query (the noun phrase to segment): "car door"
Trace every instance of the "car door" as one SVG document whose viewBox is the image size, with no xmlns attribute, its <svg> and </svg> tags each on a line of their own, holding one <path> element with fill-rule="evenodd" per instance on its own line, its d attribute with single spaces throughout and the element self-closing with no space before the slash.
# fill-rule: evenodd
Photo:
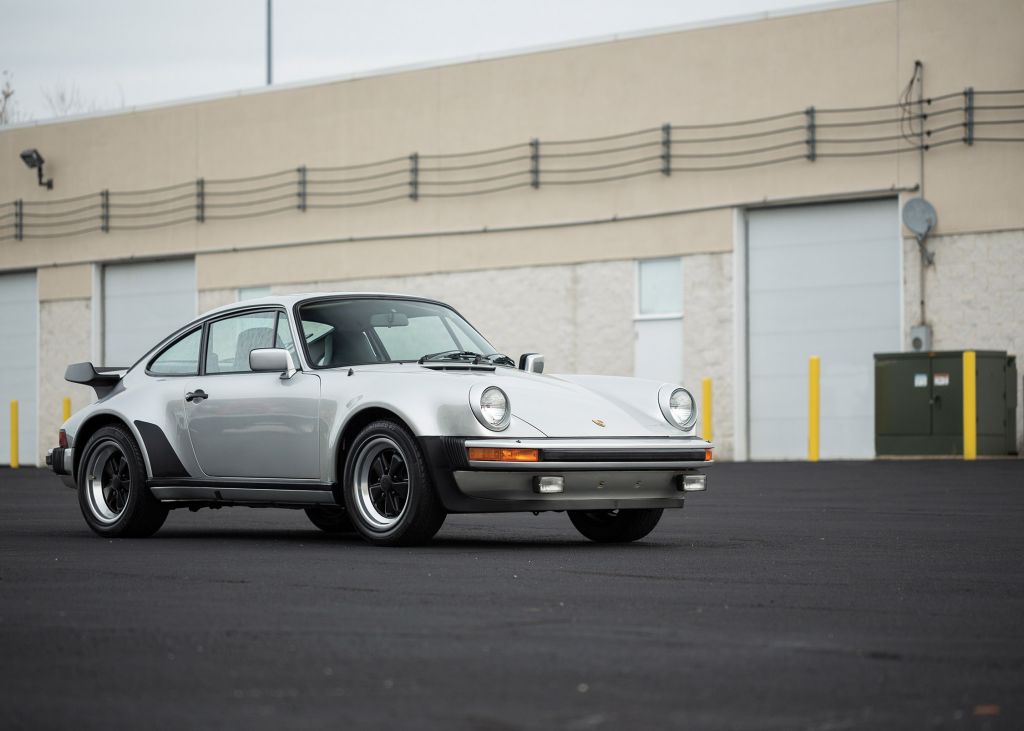
<svg viewBox="0 0 1024 731">
<path fill-rule="evenodd" d="M 286 347 L 297 359 L 286 315 L 278 310 L 256 310 L 230 315 L 207 324 L 205 339 L 202 376 L 184 379 L 183 393 L 189 436 L 198 463 L 205 474 L 211 477 L 238 478 L 314 479 L 320 478 L 319 449 L 319 421 L 320 379 L 316 374 L 300 371 L 287 380 L 278 373 L 255 373 L 249 367 L 249 352 L 255 348 Z"/>
</svg>

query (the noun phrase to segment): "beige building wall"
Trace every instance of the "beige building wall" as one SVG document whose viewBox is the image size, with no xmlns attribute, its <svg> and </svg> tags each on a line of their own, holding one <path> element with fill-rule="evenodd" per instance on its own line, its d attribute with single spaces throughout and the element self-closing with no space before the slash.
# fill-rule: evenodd
<svg viewBox="0 0 1024 731">
<path fill-rule="evenodd" d="M 71 391 L 77 407 L 89 395 L 61 381 L 65 364 L 91 356 L 93 263 L 195 254 L 199 311 L 236 300 L 238 287 L 273 285 L 275 290 L 386 289 L 438 297 L 454 304 L 506 352 L 543 351 L 552 370 L 629 374 L 632 370 L 636 258 L 685 255 L 685 378 L 697 392 L 702 376 L 715 378 L 715 437 L 729 454 L 736 432 L 736 322 L 734 285 L 736 215 L 751 205 L 865 197 L 888 191 L 914 196 L 921 182 L 918 154 L 806 160 L 736 171 L 660 174 L 609 183 L 556 187 L 545 179 L 545 141 L 615 134 L 662 125 L 725 122 L 802 110 L 894 104 L 918 59 L 924 62 L 926 95 L 956 94 L 965 89 L 1024 89 L 1024 5 L 1018 0 L 886 0 L 454 64 L 251 93 L 0 130 L 0 159 L 11 161 L 26 147 L 40 148 L 56 187 L 47 193 L 18 162 L 0 166 L 0 211 L 13 200 L 38 201 L 153 188 L 196 180 L 234 178 L 308 166 L 347 165 L 416 153 L 461 152 L 541 139 L 541 186 L 467 198 L 404 200 L 360 209 L 288 211 L 255 219 L 183 223 L 155 230 L 115 230 L 72 237 L 0 242 L 0 271 L 40 268 L 40 445 L 45 448 L 62 395 Z M 939 213 L 931 240 L 938 257 L 925 280 L 937 347 L 995 347 L 1021 351 L 1024 208 L 1024 144 L 954 143 L 925 153 L 924 191 Z M 904 245 L 904 329 L 918 322 L 917 249 L 910 239 Z M 991 125 L 975 134 L 996 137 L 1018 128 Z M 874 136 L 899 134 L 896 122 L 872 127 Z M 1017 119 L 1012 112 L 989 111 L 990 118 Z"/>
<path fill-rule="evenodd" d="M 161 186 L 200 178 L 231 178 L 311 165 L 344 165 L 420 152 L 458 152 L 511 143 L 613 134 L 672 122 L 678 124 L 729 121 L 805 109 L 894 103 L 910 76 L 914 59 L 925 62 L 927 94 L 955 93 L 970 85 L 980 89 L 1024 89 L 1024 49 L 1018 41 L 1024 10 L 1018 0 L 891 0 L 735 24 L 728 24 L 499 58 L 11 129 L 0 133 L 0 159 L 13 160 L 26 146 L 42 149 L 57 187 L 52 193 L 39 189 L 29 171 L 15 164 L 0 167 L 0 202 L 21 198 L 27 201 Z M 316 240 L 520 226 L 801 197 L 817 197 L 912 186 L 920 182 L 914 154 L 847 159 L 822 159 L 733 172 L 656 175 L 617 183 L 556 187 L 530 188 L 467 199 L 404 201 L 354 210 L 291 212 L 251 220 L 187 223 L 153 231 L 117 231 L 43 241 L 6 242 L 0 249 L 0 269 L 275 245 Z M 941 234 L 1024 228 L 1024 211 L 1017 204 L 1024 153 L 1022 146 L 990 144 L 944 146 L 927 153 L 928 196 L 939 210 Z M 410 243 L 396 238 L 342 246 L 348 256 L 328 259 L 326 276 L 349 277 L 344 260 L 403 262 L 404 274 L 466 268 L 467 251 L 443 237 L 422 244 L 409 259 Z M 648 244 L 645 236 L 605 240 L 581 249 L 571 243 L 526 247 L 511 266 L 627 257 Z M 228 259 L 210 260 L 203 282 L 209 288 L 301 280 L 302 259 L 279 258 L 273 280 L 259 261 L 241 269 Z M 692 239 L 681 237 L 668 246 L 684 254 Z M 877 132 L 890 135 L 899 128 L 883 126 Z"/>
</svg>

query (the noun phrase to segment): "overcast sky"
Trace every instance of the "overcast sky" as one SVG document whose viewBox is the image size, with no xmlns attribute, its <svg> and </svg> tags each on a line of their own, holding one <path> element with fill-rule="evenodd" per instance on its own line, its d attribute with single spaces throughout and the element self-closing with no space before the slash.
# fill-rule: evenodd
<svg viewBox="0 0 1024 731">
<path fill-rule="evenodd" d="M 45 94 L 77 92 L 79 112 L 105 110 L 258 87 L 265 84 L 266 0 L 0 0 L 0 69 L 8 72 L 21 118 L 40 120 L 53 116 Z M 627 32 L 809 5 L 806 0 L 472 0 L 274 0 L 274 83 L 283 83 L 329 77 L 409 64 L 428 63 Z"/>
</svg>

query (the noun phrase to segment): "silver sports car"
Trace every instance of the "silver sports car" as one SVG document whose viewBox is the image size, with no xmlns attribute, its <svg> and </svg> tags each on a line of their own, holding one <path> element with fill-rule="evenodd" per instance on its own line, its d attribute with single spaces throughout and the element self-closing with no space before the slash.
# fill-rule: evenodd
<svg viewBox="0 0 1024 731">
<path fill-rule="evenodd" d="M 148 536 L 160 529 L 170 509 L 245 505 L 304 509 L 314 526 L 329 532 L 356 531 L 373 544 L 396 545 L 428 541 L 450 512 L 566 511 L 578 532 L 595 541 L 634 541 L 649 534 L 666 508 L 683 507 L 685 492 L 704 490 L 713 446 L 696 435 L 697 410 L 691 394 L 676 385 L 623 377 L 543 375 L 543 357 L 526 353 L 517 362 L 497 352 L 462 316 L 442 302 L 407 296 L 341 293 L 279 296 L 246 301 L 209 312 L 167 337 L 130 368 L 96 368 L 89 362 L 68 366 L 65 379 L 93 387 L 99 399 L 70 418 L 59 431 L 59 446 L 50 451 L 46 461 L 78 495 L 85 521 L 103 536 Z"/>
</svg>

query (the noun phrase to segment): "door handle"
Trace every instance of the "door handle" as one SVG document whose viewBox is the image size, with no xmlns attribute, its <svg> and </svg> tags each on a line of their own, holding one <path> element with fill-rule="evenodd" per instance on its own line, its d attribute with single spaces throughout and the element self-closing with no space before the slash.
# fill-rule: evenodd
<svg viewBox="0 0 1024 731">
<path fill-rule="evenodd" d="M 200 401 L 205 399 L 209 397 L 207 393 L 201 389 L 196 389 L 198 390 L 187 392 L 185 395 L 185 399 L 187 402 Z"/>
</svg>

